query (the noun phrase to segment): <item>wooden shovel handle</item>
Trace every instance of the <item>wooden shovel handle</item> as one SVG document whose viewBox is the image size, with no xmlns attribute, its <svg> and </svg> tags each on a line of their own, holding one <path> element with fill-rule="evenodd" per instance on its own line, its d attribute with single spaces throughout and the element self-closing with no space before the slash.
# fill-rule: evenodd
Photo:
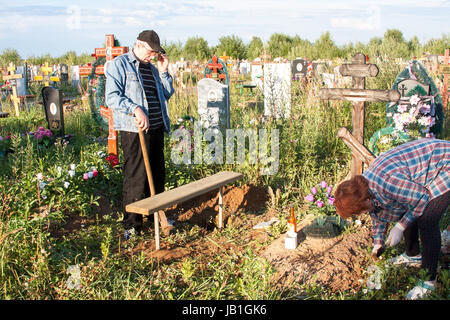
<svg viewBox="0 0 450 320">
<path fill-rule="evenodd" d="M 154 196 L 155 194 L 155 190 L 154 185 L 151 168 L 149 160 L 148 154 L 144 137 L 144 134 L 141 128 L 139 128 L 139 137 L 143 156 L 147 175 L 149 185 L 150 189 L 150 196 Z"/>
</svg>

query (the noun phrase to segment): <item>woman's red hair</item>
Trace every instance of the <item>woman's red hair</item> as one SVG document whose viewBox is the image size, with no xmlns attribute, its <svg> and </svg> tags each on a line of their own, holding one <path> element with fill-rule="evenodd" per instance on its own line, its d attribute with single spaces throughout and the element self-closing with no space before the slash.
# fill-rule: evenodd
<svg viewBox="0 0 450 320">
<path fill-rule="evenodd" d="M 335 192 L 335 200 L 334 204 L 338 214 L 344 218 L 348 218 L 355 214 L 359 214 L 368 209 L 366 204 L 366 200 L 372 198 L 369 190 L 368 181 L 361 175 L 357 175 L 352 178 L 341 183 L 337 188 Z"/>
</svg>

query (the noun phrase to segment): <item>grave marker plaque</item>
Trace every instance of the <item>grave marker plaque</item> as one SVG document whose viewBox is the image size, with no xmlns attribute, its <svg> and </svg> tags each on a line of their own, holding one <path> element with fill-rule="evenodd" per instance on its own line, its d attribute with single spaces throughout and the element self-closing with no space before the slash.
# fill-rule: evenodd
<svg viewBox="0 0 450 320">
<path fill-rule="evenodd" d="M 198 112 L 200 117 L 200 121 L 203 128 L 230 128 L 230 117 L 229 94 L 229 86 L 222 84 L 215 80 L 207 78 L 203 78 L 198 83 Z"/>
<path fill-rule="evenodd" d="M 42 93 L 44 108 L 45 113 L 48 124 L 48 128 L 57 136 L 64 136 L 64 128 L 63 107 L 62 103 L 63 101 L 62 92 L 55 88 L 48 86 L 42 89 Z"/>
</svg>

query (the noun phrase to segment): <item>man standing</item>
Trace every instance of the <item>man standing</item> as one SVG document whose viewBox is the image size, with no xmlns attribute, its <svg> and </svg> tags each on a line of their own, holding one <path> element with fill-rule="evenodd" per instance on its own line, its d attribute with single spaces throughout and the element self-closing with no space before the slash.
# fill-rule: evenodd
<svg viewBox="0 0 450 320">
<path fill-rule="evenodd" d="M 379 256 L 383 250 L 384 245 L 395 246 L 405 237 L 406 252 L 392 260 L 393 264 L 419 265 L 428 272 L 428 281 L 420 283 L 410 291 L 407 297 L 413 299 L 421 297 L 435 288 L 437 267 L 441 246 L 441 238 L 439 222 L 450 203 L 450 142 L 436 139 L 420 139 L 405 143 L 380 155 L 362 175 L 357 175 L 351 179 L 343 182 L 338 186 L 335 192 L 335 206 L 338 213 L 341 217 L 347 218 L 353 215 L 369 211 L 373 224 L 374 247 L 372 253 L 374 257 Z M 390 231 L 386 241 L 385 239 L 388 228 L 390 222 L 397 222 Z M 419 245 L 419 230 L 422 249 Z"/>
<path fill-rule="evenodd" d="M 167 100 L 174 94 L 173 80 L 168 71 L 169 60 L 160 44 L 160 38 L 154 30 L 146 30 L 140 33 L 132 50 L 108 62 L 105 69 L 106 80 L 105 91 L 106 105 L 113 110 L 114 122 L 114 129 L 120 131 L 122 151 L 124 156 L 123 177 L 123 201 L 125 237 L 128 238 L 134 232 L 140 233 L 142 228 L 142 215 L 125 212 L 126 205 L 150 196 L 150 189 L 147 178 L 143 156 L 138 133 L 138 127 L 143 130 L 156 193 L 164 192 L 165 176 L 164 147 L 164 132 L 170 134 L 170 121 L 167 108 Z M 157 58 L 157 69 L 150 61 Z"/>
</svg>

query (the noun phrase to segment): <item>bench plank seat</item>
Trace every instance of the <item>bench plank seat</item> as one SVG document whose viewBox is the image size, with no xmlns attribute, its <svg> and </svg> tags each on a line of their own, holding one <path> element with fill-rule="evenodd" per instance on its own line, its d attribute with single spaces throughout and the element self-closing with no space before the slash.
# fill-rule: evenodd
<svg viewBox="0 0 450 320">
<path fill-rule="evenodd" d="M 224 171 L 213 175 L 190 183 L 156 195 L 152 197 L 146 198 L 127 205 L 125 209 L 128 212 L 145 215 L 149 215 L 169 207 L 174 204 L 183 202 L 191 199 L 203 194 L 217 189 L 225 185 L 236 181 L 242 178 L 243 174 L 234 172 Z"/>
</svg>

